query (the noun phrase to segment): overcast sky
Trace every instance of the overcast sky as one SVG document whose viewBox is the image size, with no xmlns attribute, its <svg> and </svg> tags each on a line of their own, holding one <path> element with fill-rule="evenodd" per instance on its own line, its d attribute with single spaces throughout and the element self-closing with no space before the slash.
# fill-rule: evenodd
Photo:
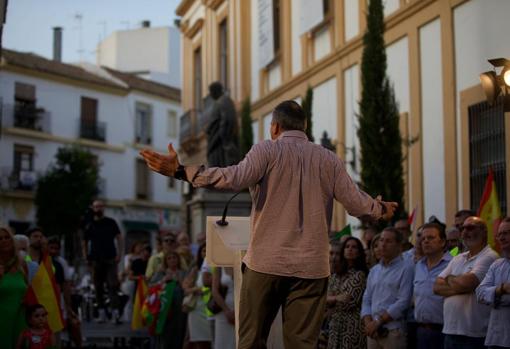
<svg viewBox="0 0 510 349">
<path fill-rule="evenodd" d="M 77 62 L 81 60 L 95 63 L 95 52 L 98 42 L 116 30 L 139 28 L 143 20 L 150 20 L 153 27 L 160 26 L 174 26 L 175 10 L 181 0 L 8 0 L 7 18 L 3 34 L 3 47 L 23 52 L 32 52 L 52 59 L 53 27 L 59 26 L 63 28 L 63 48 L 62 59 L 66 62 Z"/>
</svg>

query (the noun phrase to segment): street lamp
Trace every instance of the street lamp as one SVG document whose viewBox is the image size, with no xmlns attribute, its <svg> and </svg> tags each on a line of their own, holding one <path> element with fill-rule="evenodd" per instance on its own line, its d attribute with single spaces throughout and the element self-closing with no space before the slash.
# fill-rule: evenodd
<svg viewBox="0 0 510 349">
<path fill-rule="evenodd" d="M 488 59 L 488 61 L 494 67 L 494 71 L 488 71 L 480 74 L 480 81 L 489 105 L 493 106 L 500 94 L 503 94 L 504 106 L 504 111 L 506 112 L 510 111 L 510 61 L 504 58 Z M 498 76 L 496 70 L 496 69 L 502 68 Z"/>
</svg>

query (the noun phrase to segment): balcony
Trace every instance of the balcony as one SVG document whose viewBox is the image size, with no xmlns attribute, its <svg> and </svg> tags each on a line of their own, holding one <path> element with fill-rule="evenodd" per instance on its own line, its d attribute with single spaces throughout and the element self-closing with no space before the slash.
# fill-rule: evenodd
<svg viewBox="0 0 510 349">
<path fill-rule="evenodd" d="M 93 123 L 82 121 L 84 120 L 79 120 L 79 137 L 82 138 L 101 142 L 105 142 L 106 138 L 106 122 L 97 122 Z"/>
<path fill-rule="evenodd" d="M 41 108 L 33 106 L 26 106 L 22 107 L 10 104 L 1 104 L 1 128 L 18 128 L 46 133 L 50 133 L 51 115 L 50 113 Z"/>
<path fill-rule="evenodd" d="M 27 191 L 35 191 L 37 184 L 38 178 L 40 174 L 35 171 L 17 171 L 11 168 L 4 167 L 0 169 L 0 189 L 6 191 L 12 191 L 16 190 Z"/>
</svg>

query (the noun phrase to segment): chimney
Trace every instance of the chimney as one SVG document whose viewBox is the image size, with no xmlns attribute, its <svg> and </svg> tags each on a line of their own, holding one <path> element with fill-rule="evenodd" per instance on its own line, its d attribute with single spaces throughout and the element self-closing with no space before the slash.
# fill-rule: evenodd
<svg viewBox="0 0 510 349">
<path fill-rule="evenodd" d="M 142 21 L 142 28 L 150 28 L 151 22 L 149 20 L 146 20 Z"/>
<path fill-rule="evenodd" d="M 63 61 L 62 60 L 62 27 L 54 27 L 53 30 L 53 60 L 59 62 Z"/>
</svg>

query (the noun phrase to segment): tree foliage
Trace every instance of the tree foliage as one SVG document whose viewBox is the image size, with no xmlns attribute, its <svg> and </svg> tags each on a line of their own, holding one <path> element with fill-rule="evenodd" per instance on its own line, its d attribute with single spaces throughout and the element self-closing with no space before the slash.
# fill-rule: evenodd
<svg viewBox="0 0 510 349">
<path fill-rule="evenodd" d="M 251 114 L 251 109 L 250 98 L 248 97 L 242 102 L 241 113 L 241 122 L 240 143 L 241 157 L 243 158 L 248 152 L 251 148 L 253 144 L 253 134 Z"/>
<path fill-rule="evenodd" d="M 362 77 L 362 96 L 360 104 L 359 126 L 358 133 L 361 149 L 361 178 L 363 189 L 371 195 L 382 195 L 383 200 L 399 202 L 399 211 L 394 217 L 399 216 L 403 210 L 403 199 L 404 195 L 402 141 L 399 126 L 399 113 L 392 86 L 386 74 L 387 62 L 383 35 L 384 31 L 384 17 L 382 0 L 370 0 L 367 15 L 367 30 L 364 35 L 363 40 L 364 47 L 362 59 L 361 73 Z"/>
<path fill-rule="evenodd" d="M 39 178 L 35 198 L 37 223 L 47 235 L 56 235 L 65 237 L 68 254 L 73 248 L 73 241 L 80 224 L 81 218 L 89 205 L 98 192 L 97 186 L 99 175 L 96 157 L 89 152 L 77 146 L 59 148 L 55 157 L 55 161 L 43 177 Z"/>
<path fill-rule="evenodd" d="M 305 96 L 302 102 L 302 107 L 304 110 L 306 115 L 307 125 L 306 134 L 311 142 L 314 142 L 313 132 L 312 117 L 313 94 L 313 89 L 309 86 L 308 87 Z"/>
</svg>

